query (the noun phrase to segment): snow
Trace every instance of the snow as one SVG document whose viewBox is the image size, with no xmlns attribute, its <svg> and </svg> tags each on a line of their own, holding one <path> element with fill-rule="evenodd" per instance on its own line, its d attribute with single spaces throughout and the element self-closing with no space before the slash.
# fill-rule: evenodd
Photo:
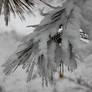
<svg viewBox="0 0 92 92">
<path fill-rule="evenodd" d="M 27 74 L 23 71 L 21 67 L 20 67 L 13 73 L 9 76 L 5 76 L 2 71 L 3 71 L 3 68 L 1 66 L 7 59 L 15 50 L 17 47 L 19 43 L 20 45 L 20 41 L 17 40 L 17 42 L 13 36 L 3 34 L 3 36 L 1 33 L 0 40 L 0 85 L 3 89 L 6 92 L 87 92 L 84 90 L 88 90 L 85 88 L 81 89 L 79 85 L 75 83 L 70 81 L 67 79 L 59 79 L 58 73 L 56 74 L 55 75 L 56 80 L 53 86 L 49 85 L 48 87 L 43 87 L 41 82 L 41 78 L 38 77 L 40 76 L 35 77 L 33 80 L 28 83 L 26 81 Z M 85 62 L 81 63 L 78 64 L 78 69 L 77 69 L 73 72 L 72 73 L 68 71 L 67 70 L 65 66 L 65 71 L 64 75 L 68 77 L 70 77 L 74 79 L 79 78 L 80 76 L 84 79 L 91 85 L 92 85 L 92 60 L 91 62 L 92 58 L 92 55 L 88 56 L 85 60 Z M 92 92 L 92 90 L 90 91 L 89 89 L 89 92 Z"/>
<path fill-rule="evenodd" d="M 5 25 L 4 16 L 2 16 L 4 15 L 0 16 L 0 24 L 1 22 L 0 27 L 0 32 L 9 31 L 15 30 L 16 31 L 19 33 L 24 34 L 30 34 L 28 33 L 32 32 L 33 28 L 29 28 L 26 26 L 30 25 L 34 24 L 32 25 L 38 24 L 39 24 L 39 23 L 42 19 L 43 18 L 39 13 L 37 10 L 35 13 L 35 16 L 30 14 L 28 15 L 29 14 L 25 14 L 26 18 L 23 22 L 23 19 L 22 22 L 18 16 L 16 16 L 16 17 L 11 14 L 9 24 L 8 26 Z"/>
<path fill-rule="evenodd" d="M 85 88 L 82 89 L 81 86 L 75 83 L 70 81 L 67 79 L 59 79 L 59 77 L 58 73 L 55 74 L 55 78 L 56 80 L 53 86 L 49 85 L 48 87 L 43 87 L 41 82 L 41 78 L 38 77 L 40 76 L 35 77 L 33 80 L 28 83 L 26 81 L 27 73 L 26 75 L 25 70 L 24 72 L 20 66 L 15 72 L 8 76 L 5 76 L 3 73 L 3 69 L 2 65 L 7 59 L 17 48 L 18 44 L 20 44 L 20 40 L 16 39 L 10 32 L 10 34 L 4 33 L 4 34 L 1 32 L 13 30 L 17 30 L 18 33 L 25 34 L 25 33 L 27 34 L 31 32 L 32 31 L 31 27 L 30 29 L 25 27 L 33 24 L 38 24 L 42 17 L 38 14 L 37 13 L 38 17 L 31 16 L 31 19 L 28 15 L 26 22 L 21 22 L 18 17 L 16 20 L 15 20 L 12 15 L 11 21 L 8 27 L 5 27 L 2 16 L 0 19 L 1 19 L 0 22 L 3 24 L 0 24 L 0 31 L 1 29 L 0 38 L 0 88 L 2 88 L 3 92 L 92 92 L 92 90 Z M 92 54 L 85 59 L 85 62 L 79 62 L 78 67 L 75 71 L 71 72 L 67 71 L 67 69 L 65 66 L 65 71 L 64 75 L 71 78 L 76 79 L 76 78 L 80 78 L 80 76 L 92 86 Z M 85 42 L 88 42 L 86 39 Z M 2 92 L 1 89 L 0 92 Z"/>
</svg>

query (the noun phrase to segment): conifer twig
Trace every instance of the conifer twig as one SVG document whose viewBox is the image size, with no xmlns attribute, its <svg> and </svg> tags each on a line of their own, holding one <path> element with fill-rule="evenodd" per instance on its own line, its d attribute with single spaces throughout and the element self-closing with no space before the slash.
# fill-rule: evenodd
<svg viewBox="0 0 92 92">
<path fill-rule="evenodd" d="M 26 27 L 38 27 L 40 25 L 29 25 Z"/>
<path fill-rule="evenodd" d="M 53 9 L 57 9 L 59 7 L 55 7 L 47 3 L 42 0 L 40 0 L 41 2 Z"/>
<path fill-rule="evenodd" d="M 43 16 L 49 15 L 49 13 L 44 13 L 43 10 L 44 12 L 44 7 L 43 9 L 39 9 L 40 14 Z"/>
</svg>

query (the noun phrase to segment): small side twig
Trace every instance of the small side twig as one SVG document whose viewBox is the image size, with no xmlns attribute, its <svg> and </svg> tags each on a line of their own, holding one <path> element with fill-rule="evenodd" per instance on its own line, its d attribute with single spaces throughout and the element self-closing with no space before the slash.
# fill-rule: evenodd
<svg viewBox="0 0 92 92">
<path fill-rule="evenodd" d="M 38 27 L 40 25 L 27 25 L 29 26 L 25 26 L 28 27 Z"/>
<path fill-rule="evenodd" d="M 49 15 L 49 13 L 44 13 L 43 10 L 44 12 L 44 7 L 43 9 L 39 9 L 41 15 L 44 16 Z"/>
<path fill-rule="evenodd" d="M 53 9 L 57 9 L 59 7 L 55 7 L 47 3 L 42 0 L 40 0 L 41 2 Z"/>
</svg>

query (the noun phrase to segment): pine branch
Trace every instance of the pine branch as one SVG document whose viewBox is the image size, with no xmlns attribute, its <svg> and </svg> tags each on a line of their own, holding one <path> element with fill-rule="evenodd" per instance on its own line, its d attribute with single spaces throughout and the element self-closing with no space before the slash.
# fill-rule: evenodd
<svg viewBox="0 0 92 92">
<path fill-rule="evenodd" d="M 7 26 L 8 24 L 8 23 L 10 16 L 11 11 L 14 15 L 14 16 L 18 15 L 20 18 L 21 19 L 25 19 L 24 13 L 27 12 L 25 13 L 31 12 L 31 14 L 33 14 L 32 9 L 32 8 L 34 5 L 34 1 L 32 0 L 0 0 L 0 16 L 3 10 L 4 11 L 4 15 L 5 21 Z"/>
</svg>

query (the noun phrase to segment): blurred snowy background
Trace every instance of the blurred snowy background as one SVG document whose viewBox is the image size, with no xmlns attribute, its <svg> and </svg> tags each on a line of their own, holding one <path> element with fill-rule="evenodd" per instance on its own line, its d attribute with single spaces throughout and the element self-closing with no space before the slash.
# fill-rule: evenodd
<svg viewBox="0 0 92 92">
<path fill-rule="evenodd" d="M 36 9 L 35 12 L 36 10 L 35 14 L 36 14 L 35 16 L 31 15 L 30 16 L 26 15 L 26 20 L 24 21 L 20 21 L 20 19 L 18 17 L 14 18 L 11 14 L 11 19 L 8 26 L 5 26 L 4 20 L 3 16 L 0 16 L 0 92 L 92 92 L 92 90 L 90 90 L 87 88 L 79 85 L 75 83 L 70 81 L 67 79 L 57 79 L 56 84 L 54 84 L 54 86 L 44 87 L 43 88 L 41 84 L 41 80 L 38 76 L 37 78 L 36 72 L 32 81 L 28 83 L 26 83 L 26 75 L 25 71 L 22 70 L 20 66 L 14 73 L 9 76 L 5 76 L 2 71 L 3 71 L 3 68 L 1 66 L 7 59 L 17 48 L 17 47 L 21 42 L 24 37 L 28 34 L 32 32 L 32 28 L 25 27 L 31 24 L 38 24 L 41 20 L 43 18 Z M 65 71 L 65 75 L 74 79 L 80 78 L 80 77 L 85 80 L 88 84 L 92 86 L 92 54 L 85 59 L 85 62 L 81 63 L 79 61 L 78 67 L 75 71 L 71 73 L 72 72 Z M 55 5 L 60 4 L 61 6 L 61 3 L 55 2 L 54 3 Z M 56 74 L 56 78 L 58 78 L 58 74 Z M 44 6 L 41 3 L 42 7 Z M 49 2 L 52 0 L 48 0 Z M 47 8 L 46 8 L 47 10 L 49 9 Z"/>
</svg>

